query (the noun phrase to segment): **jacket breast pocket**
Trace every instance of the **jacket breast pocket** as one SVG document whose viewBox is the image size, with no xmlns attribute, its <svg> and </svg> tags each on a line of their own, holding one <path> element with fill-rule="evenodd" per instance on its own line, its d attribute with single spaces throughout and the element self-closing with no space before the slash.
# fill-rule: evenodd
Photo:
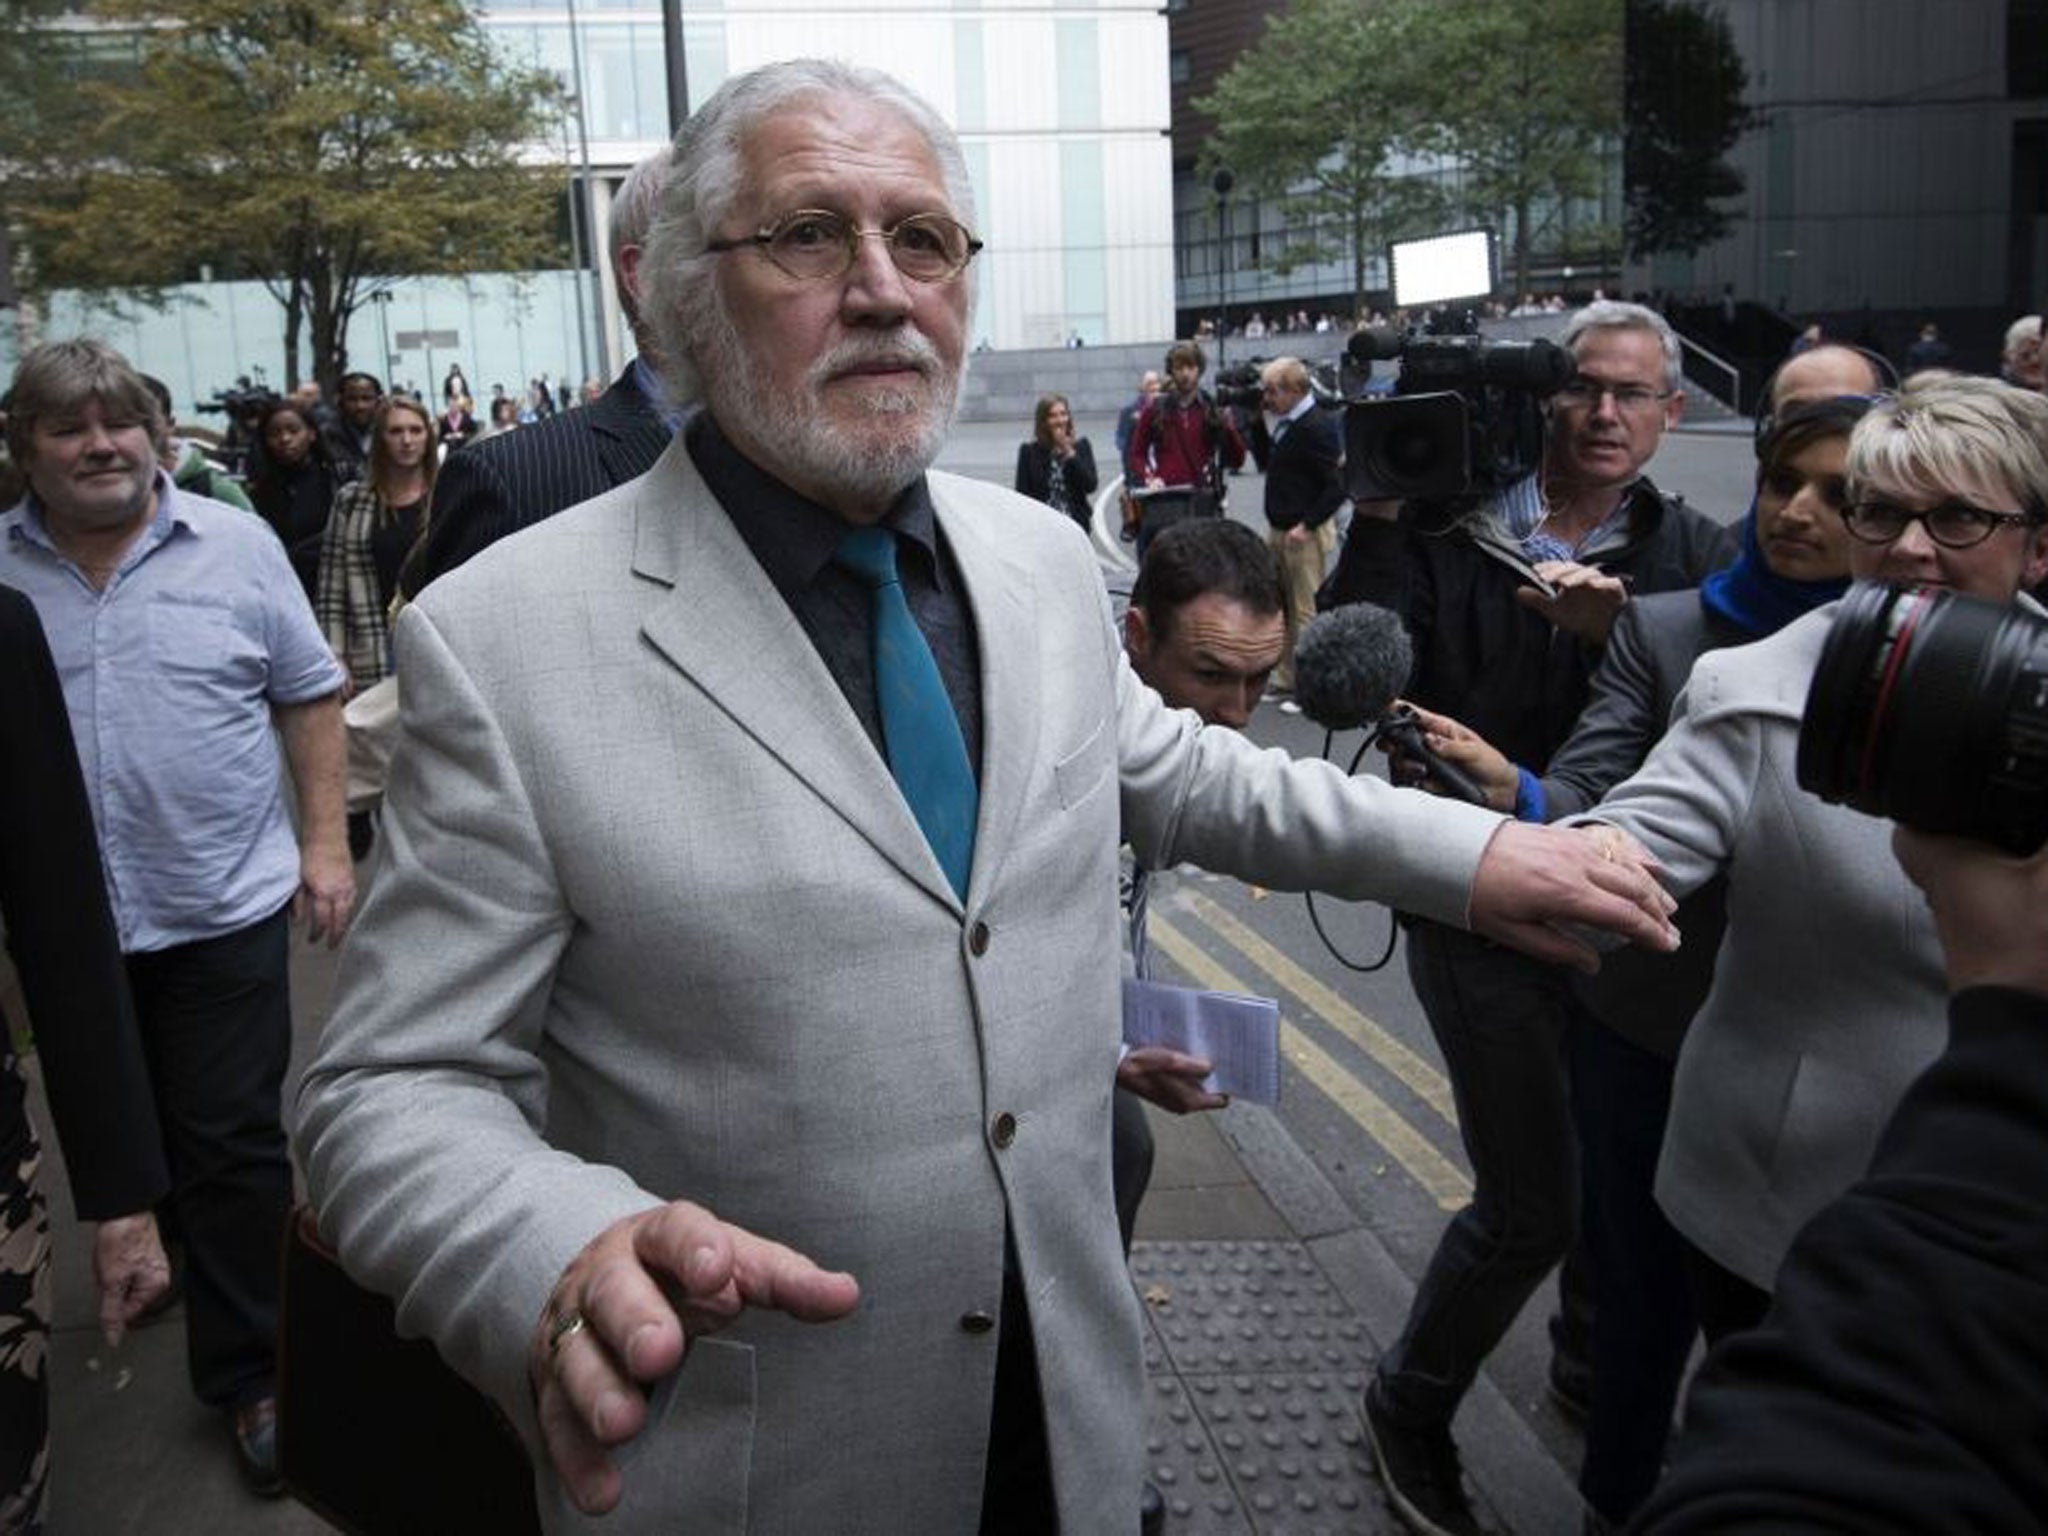
<svg viewBox="0 0 2048 1536">
<path fill-rule="evenodd" d="M 1079 746 L 1053 762 L 1053 775 L 1056 792 L 1063 809 L 1075 810 L 1114 777 L 1114 738 L 1109 719 L 1100 720 Z"/>
</svg>

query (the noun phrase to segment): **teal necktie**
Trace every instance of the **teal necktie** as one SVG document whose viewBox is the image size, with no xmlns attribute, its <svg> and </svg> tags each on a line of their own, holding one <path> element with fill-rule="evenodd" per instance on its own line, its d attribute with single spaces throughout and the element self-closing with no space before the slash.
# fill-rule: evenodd
<svg viewBox="0 0 2048 1536">
<path fill-rule="evenodd" d="M 928 643 L 910 611 L 898 574 L 895 535 L 890 529 L 877 526 L 854 529 L 842 540 L 835 559 L 872 588 L 872 650 L 877 700 L 888 763 L 906 801 L 956 894 L 964 901 L 974 850 L 978 792 L 957 716 Z"/>
</svg>

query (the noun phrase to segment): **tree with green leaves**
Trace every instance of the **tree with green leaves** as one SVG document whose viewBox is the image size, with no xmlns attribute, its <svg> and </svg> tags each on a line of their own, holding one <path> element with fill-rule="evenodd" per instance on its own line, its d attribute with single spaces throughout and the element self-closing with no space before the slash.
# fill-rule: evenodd
<svg viewBox="0 0 2048 1536">
<path fill-rule="evenodd" d="M 331 392 L 348 364 L 344 341 L 352 313 L 400 275 L 524 269 L 558 259 L 557 180 L 521 163 L 519 148 L 560 123 L 564 96 L 554 76 L 505 63 L 462 0 L 96 0 L 88 19 L 132 38 L 133 66 L 87 79 L 76 88 L 85 119 L 64 156 L 33 162 L 31 196 L 11 209 L 37 285 L 151 290 L 192 277 L 202 268 L 264 279 L 286 310 L 286 382 L 298 381 L 302 332 L 308 332 L 314 374 Z"/>
<path fill-rule="evenodd" d="M 1627 242 L 1632 259 L 1666 252 L 1690 253 L 1726 235 L 1734 221 L 1724 202 L 1744 192 L 1744 177 L 1724 159 L 1753 121 L 1746 100 L 1748 75 L 1725 17 L 1688 0 L 1628 0 L 1624 168 Z"/>
<path fill-rule="evenodd" d="M 1612 151 L 1620 136 L 1623 35 L 1621 0 L 1463 0 L 1457 5 L 1428 5 L 1431 24 L 1416 33 L 1418 48 L 1411 61 L 1434 87 L 1428 113 L 1436 128 L 1428 142 L 1459 165 L 1457 204 L 1470 216 L 1510 231 L 1512 286 L 1517 293 L 1530 290 L 1533 258 L 1539 249 L 1560 250 L 1571 232 L 1567 222 L 1574 203 L 1599 198 L 1615 163 Z"/>
<path fill-rule="evenodd" d="M 1389 162 L 1413 145 L 1420 126 L 1418 79 L 1403 63 L 1413 47 L 1409 35 L 1428 12 L 1420 0 L 1298 0 L 1269 20 L 1262 38 L 1194 105 L 1216 124 L 1204 158 L 1204 170 L 1226 165 L 1246 192 L 1278 202 L 1287 220 L 1287 236 L 1264 263 L 1281 274 L 1307 264 L 1349 259 L 1355 306 L 1366 306 L 1368 262 L 1389 240 L 1425 230 L 1436 209 L 1435 186 L 1426 179 L 1389 174 Z"/>
<path fill-rule="evenodd" d="M 1390 239 L 1430 231 L 1455 214 L 1511 231 L 1514 285 L 1526 290 L 1534 255 L 1544 237 L 1561 246 L 1573 203 L 1600 197 L 1620 131 L 1622 0 L 1296 0 L 1197 106 L 1217 123 L 1208 156 L 1287 209 L 1291 236 L 1270 264 L 1279 270 L 1348 253 L 1362 302 L 1367 257 Z M 1434 162 L 1434 174 L 1399 165 L 1404 156 Z"/>
</svg>

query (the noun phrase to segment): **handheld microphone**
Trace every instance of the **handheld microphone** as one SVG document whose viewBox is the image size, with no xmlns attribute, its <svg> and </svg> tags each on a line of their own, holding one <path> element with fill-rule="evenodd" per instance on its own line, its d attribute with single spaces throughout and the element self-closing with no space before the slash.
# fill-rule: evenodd
<svg viewBox="0 0 2048 1536">
<path fill-rule="evenodd" d="M 1378 720 L 1407 684 L 1414 662 L 1412 642 L 1400 617 L 1386 608 L 1361 602 L 1343 605 L 1317 616 L 1303 628 L 1294 649 L 1295 698 L 1309 718 L 1333 732 L 1355 729 Z"/>
<path fill-rule="evenodd" d="M 1413 645 L 1399 616 L 1384 608 L 1363 602 L 1344 605 L 1317 616 L 1304 628 L 1296 644 L 1294 660 L 1295 697 L 1305 715 L 1332 733 L 1370 725 L 1404 755 L 1422 763 L 1430 779 L 1455 797 L 1482 806 L 1487 802 L 1483 790 L 1462 770 L 1425 746 L 1413 712 L 1392 707 L 1413 669 Z"/>
</svg>

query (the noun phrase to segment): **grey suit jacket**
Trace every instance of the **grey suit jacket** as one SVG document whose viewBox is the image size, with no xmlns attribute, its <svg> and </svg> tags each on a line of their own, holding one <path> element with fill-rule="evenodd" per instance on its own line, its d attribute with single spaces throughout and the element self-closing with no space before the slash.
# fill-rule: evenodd
<svg viewBox="0 0 2048 1536">
<path fill-rule="evenodd" d="M 980 632 L 985 740 L 976 858 L 963 907 L 822 661 L 676 442 L 648 475 L 488 550 L 423 594 L 397 626 L 404 718 L 388 786 L 385 865 L 345 950 L 332 1023 L 298 1100 L 298 1142 L 324 1228 L 357 1278 L 397 1298 L 400 1317 L 532 1431 L 525 1351 L 550 1289 L 576 1251 L 614 1220 L 683 1196 L 858 1277 L 863 1299 L 851 1319 L 813 1328 L 761 1311 L 694 1345 L 625 1459 L 626 1501 L 602 1531 L 972 1532 L 978 1518 L 996 1347 L 962 1319 L 1000 1311 L 1006 1211 L 1029 1296 L 1064 1530 L 1126 1531 L 1141 1470 L 1140 1323 L 1119 1251 L 1109 1183 L 1110 1095 L 1117 1050 L 1116 864 L 1120 825 L 1147 864 L 1190 860 L 1289 888 L 1310 882 L 1459 922 L 1494 818 L 1270 752 L 1165 707 L 1127 669 L 1087 541 L 1072 524 L 999 488 L 934 473 L 932 494 Z M 550 1530 L 583 1528 L 545 1470 L 539 1496 Z"/>
<path fill-rule="evenodd" d="M 654 402 L 642 391 L 631 362 L 597 400 L 516 429 L 479 439 L 450 454 L 437 476 L 426 536 L 404 562 L 399 584 L 408 597 L 496 541 L 647 472 L 672 436 Z"/>
<path fill-rule="evenodd" d="M 1727 922 L 1709 993 L 1683 1042 L 1656 1189 L 1658 1201 L 1680 1231 L 1723 1266 L 1768 1289 L 1796 1231 L 1864 1173 L 1886 1121 L 1913 1079 L 1938 1055 L 1946 1038 L 1946 990 L 1932 916 L 1891 855 L 1889 822 L 1824 802 L 1796 784 L 1796 749 L 1806 693 L 1834 612 L 1831 604 L 1752 645 L 1710 652 L 1697 662 L 1667 733 L 1637 773 L 1612 791 L 1591 815 L 1635 833 L 1666 866 L 1669 885 L 1682 896 L 1724 869 L 1728 877 Z"/>
</svg>

